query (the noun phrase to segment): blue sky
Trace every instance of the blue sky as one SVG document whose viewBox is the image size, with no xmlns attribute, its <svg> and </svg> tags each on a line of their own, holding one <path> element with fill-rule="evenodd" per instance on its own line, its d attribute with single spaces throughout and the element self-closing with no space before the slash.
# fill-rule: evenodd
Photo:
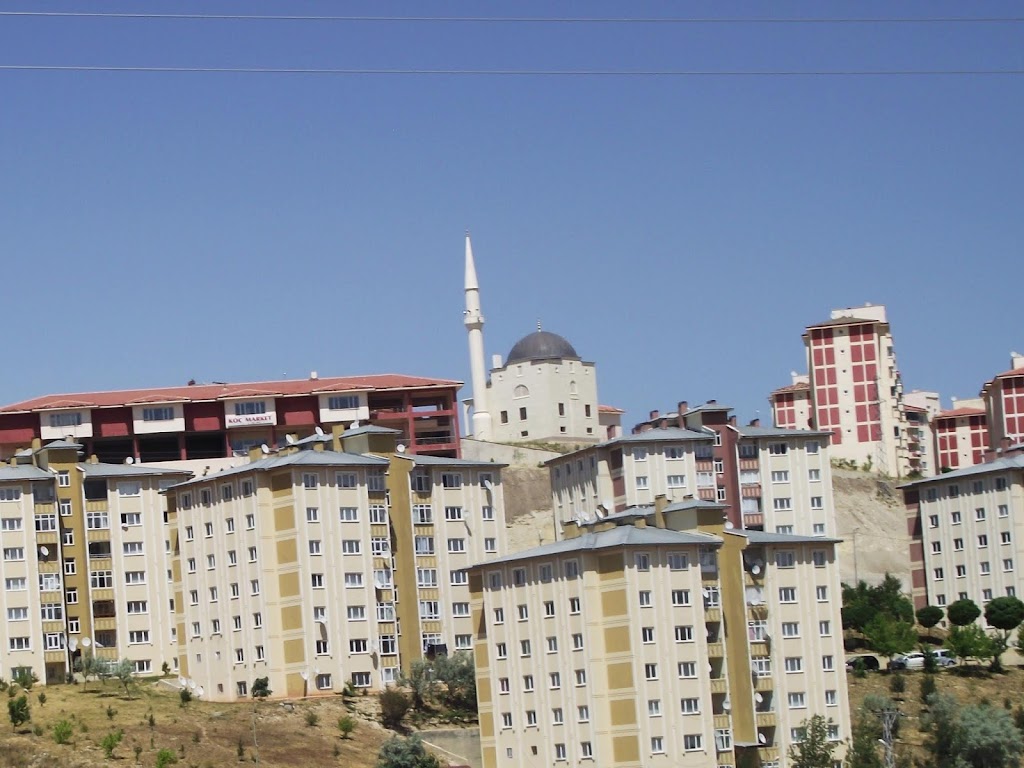
<svg viewBox="0 0 1024 768">
<path fill-rule="evenodd" d="M 461 286 L 463 231 L 471 229 L 483 293 L 487 354 L 503 354 L 540 319 L 599 365 L 600 400 L 629 409 L 628 422 L 682 399 L 728 401 L 744 420 L 768 412 L 766 395 L 803 364 L 800 331 L 838 306 L 886 303 L 906 386 L 966 397 L 1009 364 L 1009 350 L 1024 348 L 1018 316 L 1023 268 L 1024 77 L 530 78 L 0 72 L 0 79 L 0 279 L 4 324 L 0 402 L 53 392 L 268 378 L 396 371 L 469 380 Z M 1024 68 L 1024 24 L 926 25 L 562 25 L 146 21 L 0 17 L 0 64 L 390 68 L 779 70 Z M 332 0 L 163 2 L 0 2 L 0 10 L 459 15 L 890 16 L 891 3 L 615 2 L 344 2 Z M 1018 3 L 903 2 L 899 16 L 1021 15 Z"/>
</svg>

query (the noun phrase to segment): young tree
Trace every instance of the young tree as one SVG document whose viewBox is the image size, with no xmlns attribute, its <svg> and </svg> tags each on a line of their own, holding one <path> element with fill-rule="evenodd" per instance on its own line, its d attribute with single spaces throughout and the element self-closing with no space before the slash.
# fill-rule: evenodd
<svg viewBox="0 0 1024 768">
<path fill-rule="evenodd" d="M 900 580 L 887 573 L 881 584 L 872 587 L 862 580 L 855 586 L 843 585 L 843 599 L 842 618 L 843 628 L 861 631 L 878 615 L 885 615 L 894 620 L 912 623 L 914 619 L 913 605 L 902 592 Z"/>
<path fill-rule="evenodd" d="M 987 623 L 998 630 L 991 638 L 992 642 L 992 663 L 990 668 L 994 672 L 1002 672 L 1001 656 L 1008 647 L 1010 635 L 1024 620 L 1024 602 L 1013 596 L 1003 596 L 991 600 L 986 606 L 984 612 Z"/>
<path fill-rule="evenodd" d="M 878 750 L 879 734 L 878 724 L 873 715 L 862 714 L 854 724 L 851 742 L 845 761 L 844 768 L 883 768 L 882 760 Z"/>
<path fill-rule="evenodd" d="M 879 613 L 864 628 L 863 632 L 870 648 L 888 659 L 890 665 L 893 656 L 899 653 L 905 653 L 914 647 L 916 640 L 916 634 L 911 624 L 892 618 L 885 614 Z"/>
<path fill-rule="evenodd" d="M 929 712 L 923 719 L 928 738 L 925 745 L 931 754 L 930 764 L 936 768 L 1009 768 L 1017 766 L 1024 747 L 1020 731 L 1016 728 L 1009 712 L 987 706 L 962 706 L 953 696 L 935 693 L 929 700 Z"/>
<path fill-rule="evenodd" d="M 87 689 L 87 685 L 90 677 L 98 678 L 99 674 L 99 669 L 101 664 L 99 659 L 89 652 L 83 652 L 81 656 L 75 661 L 75 670 L 81 674 L 83 679 L 83 690 Z"/>
<path fill-rule="evenodd" d="M 411 705 L 409 698 L 403 691 L 390 686 L 379 696 L 382 724 L 390 728 L 398 728 Z"/>
<path fill-rule="evenodd" d="M 415 735 L 408 738 L 393 736 L 382 746 L 378 756 L 377 768 L 441 768 L 441 762 L 434 756 L 427 752 L 421 739 Z"/>
<path fill-rule="evenodd" d="M 402 679 L 402 684 L 408 686 L 411 692 L 414 708 L 423 709 L 428 701 L 433 698 L 436 685 L 433 666 L 428 660 L 415 660 L 411 663 L 409 676 Z"/>
<path fill-rule="evenodd" d="M 444 702 L 449 708 L 477 711 L 475 667 L 470 653 L 462 651 L 450 656 L 439 656 L 433 663 L 434 673 L 433 677 L 437 681 L 444 684 Z"/>
<path fill-rule="evenodd" d="M 101 742 L 101 746 L 104 751 L 105 755 L 108 759 L 112 759 L 114 756 L 114 751 L 121 742 L 123 738 L 123 731 L 119 730 L 109 732 L 103 739 Z"/>
<path fill-rule="evenodd" d="M 133 675 L 134 671 L 134 665 L 130 659 L 121 659 L 113 668 L 113 675 L 124 688 L 128 698 L 131 699 L 131 695 L 130 686 L 134 681 Z"/>
<path fill-rule="evenodd" d="M 974 601 L 967 599 L 961 599 L 950 604 L 947 608 L 947 616 L 949 620 L 953 625 L 961 627 L 971 624 L 981 615 L 981 610 Z"/>
<path fill-rule="evenodd" d="M 8 702 L 9 717 L 15 730 L 21 725 L 31 720 L 30 709 L 27 696 L 23 695 L 16 698 L 10 698 Z"/>
<path fill-rule="evenodd" d="M 350 715 L 344 715 L 338 718 L 338 726 L 342 739 L 348 739 L 356 727 L 356 721 Z"/>
<path fill-rule="evenodd" d="M 983 658 L 991 656 L 992 641 L 978 625 L 972 623 L 965 626 L 952 626 L 945 642 L 945 646 L 962 662 L 972 658 Z"/>
<path fill-rule="evenodd" d="M 790 765 L 794 768 L 832 768 L 834 763 L 833 754 L 836 744 L 828 739 L 829 728 L 834 725 L 831 719 L 826 720 L 822 715 L 815 715 L 803 721 L 800 728 L 803 732 L 803 739 L 790 747 L 789 754 Z"/>
<path fill-rule="evenodd" d="M 932 605 L 926 605 L 916 611 L 916 615 L 917 622 L 920 626 L 927 630 L 930 636 L 931 630 L 944 618 L 944 612 L 940 607 Z"/>
</svg>

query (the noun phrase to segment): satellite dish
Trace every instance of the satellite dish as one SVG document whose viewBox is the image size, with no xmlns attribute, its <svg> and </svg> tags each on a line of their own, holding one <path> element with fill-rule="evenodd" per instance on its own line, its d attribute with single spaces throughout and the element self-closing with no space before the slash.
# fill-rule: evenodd
<svg viewBox="0 0 1024 768">
<path fill-rule="evenodd" d="M 134 457 L 130 456 L 129 456 L 125 458 L 125 464 L 130 465 L 134 464 Z"/>
<path fill-rule="evenodd" d="M 92 643 L 91 639 L 88 637 L 82 637 L 80 641 L 81 645 L 86 648 L 88 648 Z"/>
<path fill-rule="evenodd" d="M 407 450 L 405 445 L 401 443 L 397 445 L 396 450 L 399 453 L 403 453 Z"/>
<path fill-rule="evenodd" d="M 350 429 L 355 429 L 359 427 L 360 426 L 360 422 L 358 420 L 354 420 L 350 425 Z"/>
<path fill-rule="evenodd" d="M 488 480 L 484 480 L 483 484 L 485 489 L 489 491 L 493 491 L 494 486 L 492 481 Z"/>
<path fill-rule="evenodd" d="M 296 439 L 294 435 L 290 434 L 286 434 L 285 438 L 288 445 L 289 444 L 290 445 L 296 443 Z"/>
<path fill-rule="evenodd" d="M 762 703 L 763 701 L 763 697 L 760 692 L 756 692 L 754 697 L 756 702 L 758 703 Z"/>
<path fill-rule="evenodd" d="M 602 500 L 601 504 L 607 511 L 611 511 L 613 507 L 610 499 L 606 498 Z"/>
<path fill-rule="evenodd" d="M 189 680 L 188 684 L 190 689 L 194 691 L 197 687 L 197 685 L 194 680 Z"/>
<path fill-rule="evenodd" d="M 183 676 L 179 676 L 178 679 L 179 685 L 183 687 L 187 684 L 187 680 Z"/>
<path fill-rule="evenodd" d="M 266 443 L 262 443 L 260 447 L 261 452 L 265 455 L 269 455 L 270 451 L 269 447 Z"/>
<path fill-rule="evenodd" d="M 726 530 L 730 530 L 734 529 L 734 525 L 731 521 L 727 520 L 724 525 L 724 526 Z"/>
<path fill-rule="evenodd" d="M 723 700 L 722 705 L 723 709 L 727 711 L 731 710 L 731 703 L 730 699 L 727 697 Z"/>
<path fill-rule="evenodd" d="M 754 575 L 759 575 L 761 572 L 761 566 L 754 564 L 751 568 L 751 573 Z"/>
<path fill-rule="evenodd" d="M 763 745 L 767 743 L 767 739 L 764 733 L 760 732 L 758 734 L 758 742 Z"/>
<path fill-rule="evenodd" d="M 39 552 L 43 557 L 47 557 L 49 555 L 49 551 L 47 547 L 45 546 L 40 546 L 39 551 Z"/>
<path fill-rule="evenodd" d="M 595 517 L 600 520 L 600 519 L 604 519 L 607 514 L 606 510 L 599 506 L 595 509 Z"/>
<path fill-rule="evenodd" d="M 303 670 L 300 674 L 300 676 L 304 681 L 308 681 L 309 677 L 309 674 L 307 670 Z"/>
<path fill-rule="evenodd" d="M 323 429 L 319 426 L 317 426 L 314 431 L 316 435 L 321 436 L 325 434 Z"/>
<path fill-rule="evenodd" d="M 703 597 L 707 598 L 710 597 L 710 591 L 708 588 L 704 588 L 703 590 L 702 588 L 702 593 Z"/>
<path fill-rule="evenodd" d="M 72 652 L 76 651 L 78 646 L 78 642 L 76 638 L 71 638 L 68 642 L 69 647 Z"/>
<path fill-rule="evenodd" d="M 204 694 L 205 690 L 203 686 L 198 686 L 197 690 L 196 692 L 198 696 L 202 697 Z"/>
<path fill-rule="evenodd" d="M 317 666 L 318 667 L 314 667 L 314 674 L 318 676 L 321 674 L 321 669 Z"/>
</svg>

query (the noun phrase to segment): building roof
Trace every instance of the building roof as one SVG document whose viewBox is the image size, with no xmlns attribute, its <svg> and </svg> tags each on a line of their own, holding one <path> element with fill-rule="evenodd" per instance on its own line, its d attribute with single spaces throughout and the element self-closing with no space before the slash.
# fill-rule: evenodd
<svg viewBox="0 0 1024 768">
<path fill-rule="evenodd" d="M 487 467 L 503 468 L 509 466 L 508 464 L 481 460 L 474 460 L 418 454 L 403 454 L 402 456 L 413 461 L 416 466 Z"/>
<path fill-rule="evenodd" d="M 538 330 L 522 338 L 514 345 L 509 353 L 506 365 L 515 363 L 556 358 L 580 360 L 580 356 L 569 342 L 562 336 L 546 331 Z"/>
<path fill-rule="evenodd" d="M 54 480 L 55 476 L 51 473 L 30 464 L 25 464 L 16 466 L 4 465 L 0 465 L 0 482 L 11 481 L 40 480 Z"/>
<path fill-rule="evenodd" d="M 966 416 L 981 415 L 985 415 L 986 411 L 981 408 L 964 407 L 940 412 L 935 417 L 936 419 L 943 418 L 952 418 Z"/>
<path fill-rule="evenodd" d="M 728 533 L 745 536 L 751 544 L 767 544 L 778 545 L 812 543 L 831 543 L 836 544 L 841 543 L 842 539 L 831 538 L 820 536 L 812 536 L 777 533 L 753 530 L 732 530 Z"/>
<path fill-rule="evenodd" d="M 604 405 L 598 404 L 598 411 L 602 413 L 615 413 L 622 414 L 626 412 L 622 409 L 608 405 Z"/>
<path fill-rule="evenodd" d="M 742 437 L 749 437 L 753 438 L 762 437 L 814 437 L 831 436 L 832 432 L 821 430 L 789 429 L 788 428 L 772 427 L 751 426 L 738 426 L 735 428 Z"/>
<path fill-rule="evenodd" d="M 143 389 L 48 395 L 0 407 L 0 412 L 19 412 L 52 409 L 117 407 L 136 404 L 169 402 L 212 401 L 242 397 L 266 397 L 359 391 L 367 391 L 462 386 L 460 381 L 411 376 L 399 374 L 377 374 L 361 376 L 255 382 L 231 384 L 205 384 Z"/>
<path fill-rule="evenodd" d="M 1015 368 L 996 375 L 993 379 L 1003 378 L 1024 376 L 1024 368 Z"/>
<path fill-rule="evenodd" d="M 977 475 L 1010 470 L 1024 470 L 1024 455 L 1004 457 L 998 459 L 926 478 L 912 481 L 897 487 L 902 488 L 917 486 L 929 483 L 944 482 Z"/>
<path fill-rule="evenodd" d="M 190 471 L 183 469 L 161 467 L 146 463 L 132 464 L 84 463 L 77 465 L 83 470 L 86 477 L 95 479 L 108 478 L 126 478 L 148 476 L 190 476 L 194 474 Z"/>
<path fill-rule="evenodd" d="M 369 424 L 347 430 L 340 434 L 342 438 L 352 437 L 367 434 L 374 434 L 397 435 L 403 434 L 400 430 Z"/>
<path fill-rule="evenodd" d="M 834 327 L 859 324 L 868 324 L 873 325 L 880 322 L 872 319 L 852 317 L 840 317 L 807 326 L 808 329 L 828 327 Z"/>
<path fill-rule="evenodd" d="M 602 447 L 622 443 L 636 443 L 687 440 L 713 440 L 715 435 L 711 432 L 696 431 L 678 427 L 665 427 L 663 428 L 656 428 L 642 432 L 623 435 L 601 443 L 596 447 Z"/>
<path fill-rule="evenodd" d="M 630 525 L 621 525 L 601 531 L 585 533 L 571 539 L 566 539 L 487 561 L 474 567 L 478 569 L 500 564 L 570 553 L 628 546 L 647 546 L 666 545 L 670 546 L 693 545 L 704 545 L 719 546 L 723 541 L 718 537 L 702 533 L 683 532 L 653 527 L 638 527 Z"/>
<path fill-rule="evenodd" d="M 776 389 L 771 392 L 771 395 L 791 392 L 804 391 L 810 391 L 810 384 L 807 382 L 799 382 L 793 384 L 787 385 Z"/>
<path fill-rule="evenodd" d="M 55 440 L 46 444 L 41 450 L 56 449 L 71 449 L 79 451 L 83 450 L 84 446 L 81 444 L 72 442 L 65 440 Z"/>
<path fill-rule="evenodd" d="M 203 476 L 190 479 L 171 487 L 176 488 L 248 473 L 268 471 L 290 466 L 307 467 L 389 466 L 389 462 L 386 458 L 369 455 L 328 451 L 304 450 L 282 455 L 273 455 L 248 463 Z"/>
<path fill-rule="evenodd" d="M 904 404 L 904 407 L 907 412 L 922 413 L 928 413 L 928 409 L 918 406 L 908 404 Z"/>
<path fill-rule="evenodd" d="M 709 402 L 703 404 L 692 408 L 688 408 L 683 415 L 708 411 L 729 411 L 734 410 L 732 406 L 723 405 L 716 402 L 709 401 Z M 668 416 L 672 416 L 677 415 L 669 413 Z"/>
</svg>

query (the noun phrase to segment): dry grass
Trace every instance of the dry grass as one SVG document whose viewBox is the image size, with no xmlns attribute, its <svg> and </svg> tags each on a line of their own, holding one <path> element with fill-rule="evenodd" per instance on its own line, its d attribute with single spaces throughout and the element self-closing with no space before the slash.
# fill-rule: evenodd
<svg viewBox="0 0 1024 768">
<path fill-rule="evenodd" d="M 195 701 L 182 708 L 177 692 L 155 682 L 140 682 L 129 700 L 115 683 L 65 686 L 36 687 L 29 695 L 33 720 L 15 734 L 7 720 L 6 731 L 0 726 L 0 765 L 15 768 L 110 768 L 99 742 L 112 730 L 123 730 L 125 736 L 115 752 L 114 765 L 154 766 L 159 749 L 174 751 L 180 768 L 216 768 L 254 763 L 255 753 L 253 742 L 253 703 L 217 704 Z M 366 768 L 374 766 L 380 746 L 390 734 L 376 722 L 376 698 L 331 696 L 296 701 L 286 708 L 279 700 L 256 704 L 256 733 L 259 744 L 259 765 L 268 768 L 291 766 Z M 53 739 L 53 725 L 62 719 L 74 723 L 71 744 L 59 745 Z M 358 721 L 350 739 L 342 739 L 336 724 L 340 716 L 348 714 Z M 316 726 L 307 725 L 307 713 L 313 711 L 319 718 Z M 46 692 L 46 705 L 39 705 L 38 692 Z M 41 736 L 33 732 L 37 725 L 43 728 Z M 108 718 L 108 706 L 117 712 Z M 136 745 L 142 749 L 136 763 Z M 239 759 L 239 742 L 245 754 Z M 148 725 L 151 714 L 155 725 Z"/>
<path fill-rule="evenodd" d="M 994 707 L 1006 707 L 1012 711 L 1024 705 L 1024 670 L 1017 668 L 1008 668 L 1005 674 L 989 674 L 983 665 L 968 668 L 972 674 L 965 676 L 951 669 L 941 671 L 935 675 L 936 691 L 954 696 L 962 704 L 977 704 L 985 702 Z M 921 729 L 921 715 L 926 712 L 920 693 L 921 680 L 927 675 L 921 671 L 910 671 L 903 674 L 906 684 L 904 693 L 899 695 L 892 693 L 889 688 L 891 675 L 871 672 L 864 678 L 848 675 L 851 710 L 854 718 L 865 696 L 869 694 L 880 694 L 896 699 L 904 716 L 901 723 L 898 743 L 918 758 L 925 759 L 923 747 L 925 736 Z"/>
</svg>

